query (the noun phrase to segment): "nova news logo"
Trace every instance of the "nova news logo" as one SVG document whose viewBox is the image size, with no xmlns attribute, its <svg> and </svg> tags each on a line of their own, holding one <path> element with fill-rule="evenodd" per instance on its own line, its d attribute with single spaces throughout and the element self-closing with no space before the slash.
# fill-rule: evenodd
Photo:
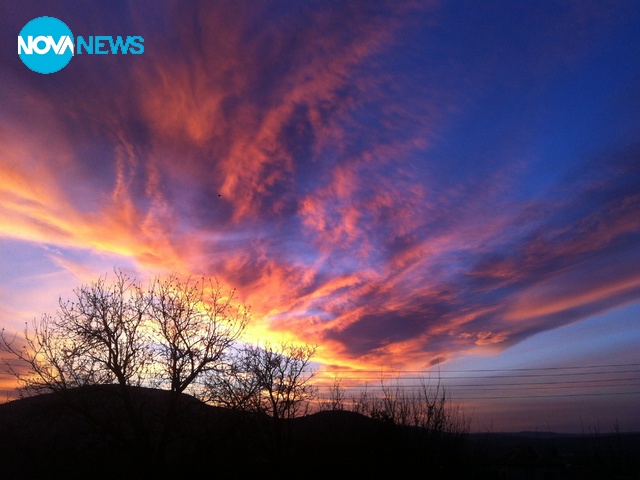
<svg viewBox="0 0 640 480">
<path fill-rule="evenodd" d="M 90 36 L 86 37 L 78 36 L 75 42 L 72 32 L 65 23 L 53 17 L 42 16 L 29 21 L 22 29 L 18 37 L 18 53 L 21 60 L 28 68 L 37 73 L 46 74 L 57 72 L 66 66 L 75 55 L 90 54 L 142 54 L 144 50 L 144 38 L 140 36 L 115 37 L 109 36 Z"/>
</svg>

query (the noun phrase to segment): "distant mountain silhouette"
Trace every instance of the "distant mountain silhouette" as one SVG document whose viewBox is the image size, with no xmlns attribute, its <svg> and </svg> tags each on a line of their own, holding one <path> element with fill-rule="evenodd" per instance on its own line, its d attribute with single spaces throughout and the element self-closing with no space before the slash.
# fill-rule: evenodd
<svg viewBox="0 0 640 480">
<path fill-rule="evenodd" d="M 343 477 L 379 476 L 382 471 L 397 476 L 421 475 L 431 479 L 467 478 L 471 479 L 514 478 L 497 476 L 517 467 L 523 474 L 544 475 L 548 478 L 607 478 L 605 474 L 617 464 L 627 461 L 622 473 L 637 474 L 640 435 L 625 436 L 613 457 L 608 447 L 616 443 L 584 444 L 591 439 L 583 436 L 560 436 L 550 433 L 493 434 L 450 436 L 378 421 L 352 411 L 322 411 L 287 421 L 275 422 L 269 417 L 210 406 L 188 395 L 180 396 L 177 428 L 161 461 L 155 461 L 153 450 L 160 436 L 170 393 L 160 390 L 130 387 L 143 437 L 138 434 L 126 415 L 118 385 L 80 388 L 62 394 L 47 394 L 17 400 L 0 405 L 0 478 L 126 478 L 133 475 L 143 478 L 209 477 L 244 478 L 250 475 L 313 478 L 322 476 Z M 591 462 L 596 454 L 602 455 L 603 461 L 576 468 L 577 460 Z M 568 470 L 568 459 L 574 463 L 573 470 Z"/>
</svg>

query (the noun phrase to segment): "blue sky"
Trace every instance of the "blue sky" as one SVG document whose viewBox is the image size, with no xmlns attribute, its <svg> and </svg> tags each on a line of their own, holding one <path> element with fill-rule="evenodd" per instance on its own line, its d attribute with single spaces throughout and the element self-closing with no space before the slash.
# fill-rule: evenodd
<svg viewBox="0 0 640 480">
<path fill-rule="evenodd" d="M 61 2 L 2 3 L 0 37 L 0 323 L 10 330 L 20 330 L 24 322 L 56 308 L 57 297 L 120 266 L 143 279 L 168 272 L 214 276 L 234 287 L 253 310 L 250 337 L 317 343 L 319 369 L 359 379 L 365 370 L 426 371 L 502 370 L 617 365 L 609 370 L 638 371 L 640 288 L 640 8 L 636 2 L 180 2 L 88 2 Z M 634 410 L 640 385 L 625 391 L 613 380 L 608 390 L 571 389 L 580 397 L 544 397 L 524 416 L 521 402 L 508 411 L 496 400 L 466 402 L 480 429 L 489 423 L 502 429 L 580 429 L 596 411 L 604 428 L 618 420 L 622 428 L 640 429 Z M 16 35 L 30 19 L 47 14 L 64 21 L 75 35 L 139 35 L 145 39 L 143 55 L 76 55 L 63 70 L 45 76 L 28 70 L 16 54 Z M 525 396 L 531 390 L 513 388 L 509 395 Z"/>
</svg>

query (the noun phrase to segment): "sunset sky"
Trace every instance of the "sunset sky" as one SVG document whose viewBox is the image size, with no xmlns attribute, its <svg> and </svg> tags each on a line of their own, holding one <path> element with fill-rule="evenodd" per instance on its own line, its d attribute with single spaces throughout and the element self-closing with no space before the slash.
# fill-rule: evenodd
<svg viewBox="0 0 640 480">
<path fill-rule="evenodd" d="M 379 384 L 381 375 L 395 380 L 438 376 L 472 419 L 472 429 L 572 431 L 590 428 L 640 430 L 640 146 L 640 3 L 633 1 L 278 1 L 1 2 L 0 12 L 0 325 L 13 332 L 42 313 L 55 311 L 59 296 L 71 298 L 73 288 L 122 268 L 143 280 L 170 272 L 217 277 L 252 308 L 250 339 L 292 340 L 318 345 L 317 364 L 321 378 L 344 377 L 350 386 Z M 30 71 L 17 56 L 16 37 L 28 20 L 45 15 L 63 20 L 75 35 L 143 36 L 143 55 L 76 55 L 62 71 L 46 75 Z M 10 377 L 0 374 L 3 389 L 11 389 Z"/>
</svg>

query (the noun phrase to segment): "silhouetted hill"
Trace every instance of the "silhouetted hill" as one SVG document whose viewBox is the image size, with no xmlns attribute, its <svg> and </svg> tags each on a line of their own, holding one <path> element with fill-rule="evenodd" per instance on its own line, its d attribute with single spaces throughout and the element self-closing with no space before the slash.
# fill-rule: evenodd
<svg viewBox="0 0 640 480">
<path fill-rule="evenodd" d="M 416 429 L 400 428 L 350 411 L 325 411 L 287 421 L 275 422 L 270 417 L 245 413 L 209 406 L 188 395 L 181 395 L 177 426 L 159 468 L 154 468 L 154 449 L 161 435 L 162 423 L 169 399 L 168 392 L 144 388 L 130 388 L 144 436 L 137 435 L 126 414 L 118 386 L 95 386 L 71 391 L 64 394 L 50 394 L 21 399 L 0 405 L 0 458 L 3 478 L 22 476 L 28 478 L 40 475 L 110 477 L 124 471 L 165 476 L 201 473 L 219 474 L 222 468 L 226 478 L 277 468 L 284 468 L 292 472 L 312 468 L 313 474 L 351 471 L 355 474 L 377 473 L 382 466 L 393 465 L 398 473 L 413 463 L 426 464 L 432 454 L 425 446 L 429 440 L 428 435 Z"/>
<path fill-rule="evenodd" d="M 126 414 L 118 386 L 111 385 L 77 389 L 61 394 L 47 394 L 21 399 L 0 405 L 0 461 L 3 478 L 27 474 L 27 478 L 42 474 L 48 477 L 53 472 L 62 475 L 80 476 L 89 471 L 93 477 L 110 478 L 115 474 L 130 470 L 145 472 L 155 471 L 154 447 L 158 444 L 170 395 L 166 391 L 144 388 L 130 388 L 141 435 L 137 433 Z M 158 470 L 168 472 L 172 465 L 183 468 L 191 463 L 194 468 L 203 458 L 211 459 L 213 448 L 217 448 L 229 458 L 240 457 L 230 447 L 242 429 L 238 429 L 250 416 L 207 405 L 188 395 L 181 395 L 178 408 L 179 416 L 175 434 L 171 437 L 165 460 L 167 465 Z"/>
<path fill-rule="evenodd" d="M 162 458 L 155 459 L 155 449 L 160 438 L 169 398 L 169 392 L 145 388 L 130 388 L 139 426 L 130 425 L 118 386 L 97 386 L 69 391 L 66 395 L 50 394 L 21 399 L 0 405 L 0 478 L 121 478 L 136 475 L 144 478 L 205 477 L 244 478 L 250 475 L 294 475 L 315 478 L 321 476 L 377 476 L 386 471 L 395 476 L 417 475 L 433 478 L 465 478 L 469 479 L 524 478 L 529 474 L 552 478 L 614 478 L 614 473 L 637 479 L 640 435 L 586 436 L 564 436 L 551 433 L 487 434 L 466 436 L 438 434 L 415 428 L 397 426 L 348 411 L 323 411 L 288 421 L 276 422 L 268 416 L 243 413 L 207 405 L 188 395 L 182 395 L 178 403 L 178 423 Z"/>
</svg>

